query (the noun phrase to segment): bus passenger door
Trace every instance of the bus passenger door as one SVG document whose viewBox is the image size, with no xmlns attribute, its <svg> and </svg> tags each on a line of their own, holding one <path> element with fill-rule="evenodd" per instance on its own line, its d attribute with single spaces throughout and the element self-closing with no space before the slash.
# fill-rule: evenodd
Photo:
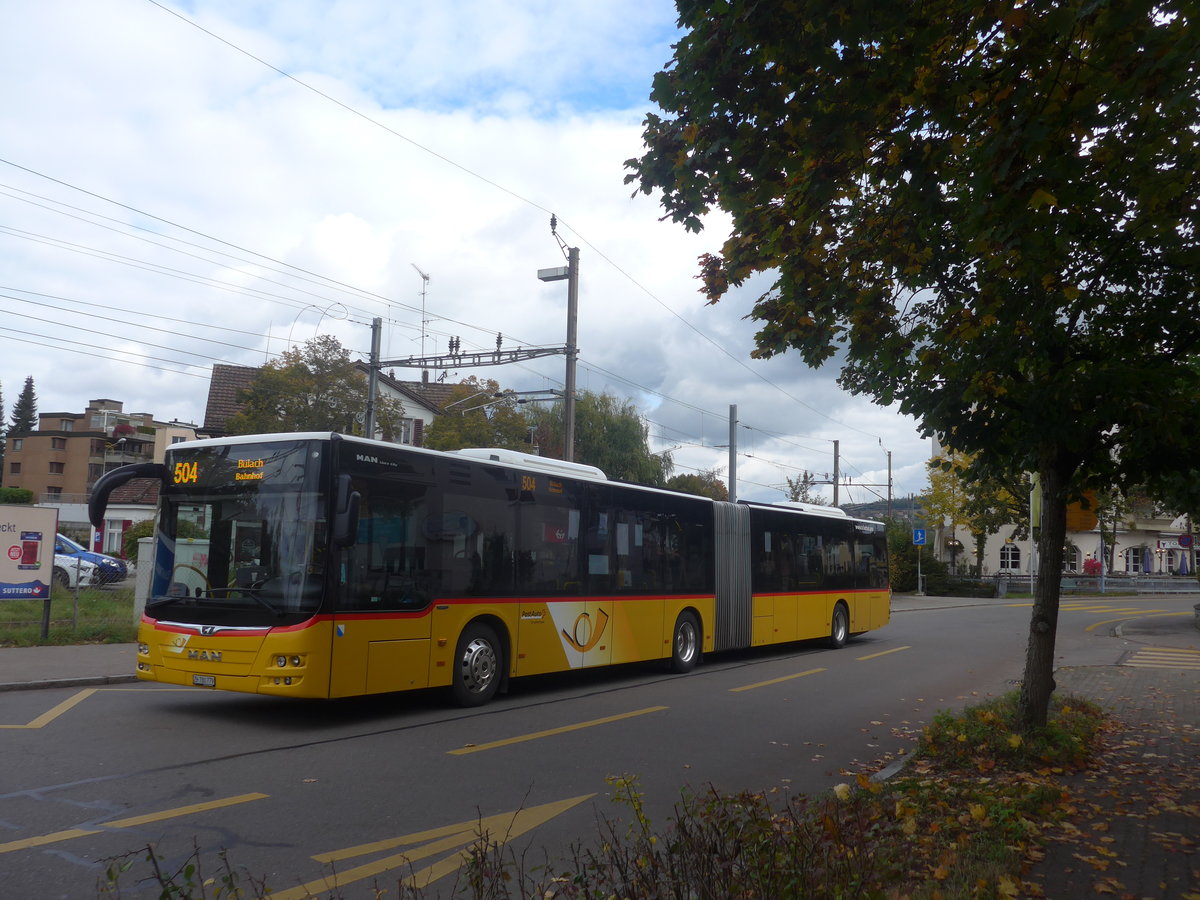
<svg viewBox="0 0 1200 900">
<path fill-rule="evenodd" d="M 335 697 L 406 690 L 427 687 L 429 682 L 430 638 L 429 598 L 419 575 L 418 562 L 401 552 L 388 555 L 384 546 L 361 543 L 345 552 L 337 609 L 334 620 L 330 696 Z"/>
</svg>

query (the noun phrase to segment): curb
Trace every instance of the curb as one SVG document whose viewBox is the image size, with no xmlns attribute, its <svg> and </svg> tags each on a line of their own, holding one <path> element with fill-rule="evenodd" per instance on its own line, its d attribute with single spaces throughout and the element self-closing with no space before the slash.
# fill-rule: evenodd
<svg viewBox="0 0 1200 900">
<path fill-rule="evenodd" d="M 93 676 L 24 682 L 0 683 L 0 692 L 40 689 L 47 688 L 82 687 L 100 685 L 133 683 L 138 680 L 136 675 L 110 675 L 106 676 Z"/>
</svg>

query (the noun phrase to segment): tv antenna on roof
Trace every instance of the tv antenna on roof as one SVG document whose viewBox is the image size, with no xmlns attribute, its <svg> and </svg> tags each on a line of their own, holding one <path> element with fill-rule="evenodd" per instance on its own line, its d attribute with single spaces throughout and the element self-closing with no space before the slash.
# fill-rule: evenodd
<svg viewBox="0 0 1200 900">
<path fill-rule="evenodd" d="M 425 316 L 427 287 L 430 281 L 430 276 L 418 267 L 415 263 L 411 263 L 412 266 L 422 279 L 421 298 L 421 355 L 423 359 L 426 354 L 426 327 L 430 320 L 427 320 Z"/>
</svg>

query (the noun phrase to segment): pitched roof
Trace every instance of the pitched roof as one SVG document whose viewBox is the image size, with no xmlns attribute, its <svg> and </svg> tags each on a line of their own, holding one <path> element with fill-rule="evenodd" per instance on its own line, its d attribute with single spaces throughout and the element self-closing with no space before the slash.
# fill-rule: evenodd
<svg viewBox="0 0 1200 900">
<path fill-rule="evenodd" d="M 452 399 L 454 389 L 459 385 L 441 382 L 397 381 L 396 385 L 401 389 L 431 409 L 440 413 L 445 405 Z"/>
<path fill-rule="evenodd" d="M 228 419 L 242 410 L 244 404 L 239 399 L 242 391 L 250 387 L 260 368 L 237 366 L 218 363 L 213 365 L 202 431 L 206 436 L 225 436 Z M 455 385 L 441 382 L 400 381 L 380 372 L 381 380 L 388 383 L 394 390 L 439 413 L 452 396 Z M 365 374 L 367 366 L 363 363 L 356 363 Z"/>
<path fill-rule="evenodd" d="M 225 435 L 227 420 L 240 411 L 243 405 L 239 398 L 242 390 L 248 388 L 259 371 L 259 367 L 244 367 L 217 363 L 213 365 L 202 431 L 206 434 L 213 436 Z"/>
<path fill-rule="evenodd" d="M 154 478 L 135 478 L 113 490 L 108 501 L 110 506 L 138 504 L 153 505 L 158 502 L 161 480 Z"/>
</svg>

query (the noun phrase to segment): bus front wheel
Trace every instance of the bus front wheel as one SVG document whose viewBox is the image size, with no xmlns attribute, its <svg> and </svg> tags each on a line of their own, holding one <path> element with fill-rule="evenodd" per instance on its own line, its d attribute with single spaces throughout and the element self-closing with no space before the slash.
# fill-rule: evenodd
<svg viewBox="0 0 1200 900">
<path fill-rule="evenodd" d="M 495 695 L 499 687 L 503 670 L 503 651 L 495 632 L 490 626 L 480 622 L 469 624 L 460 637 L 457 646 L 452 692 L 457 704 L 466 707 L 480 706 L 490 701 Z"/>
<path fill-rule="evenodd" d="M 849 623 L 848 610 L 844 604 L 838 603 L 834 609 L 831 624 L 831 631 L 828 640 L 829 647 L 836 649 L 843 647 L 847 642 L 849 634 Z"/>
<path fill-rule="evenodd" d="M 701 649 L 701 636 L 699 623 L 694 613 L 685 610 L 679 616 L 675 624 L 672 641 L 672 656 L 670 662 L 670 670 L 679 674 L 687 673 L 693 669 L 699 660 Z"/>
</svg>

